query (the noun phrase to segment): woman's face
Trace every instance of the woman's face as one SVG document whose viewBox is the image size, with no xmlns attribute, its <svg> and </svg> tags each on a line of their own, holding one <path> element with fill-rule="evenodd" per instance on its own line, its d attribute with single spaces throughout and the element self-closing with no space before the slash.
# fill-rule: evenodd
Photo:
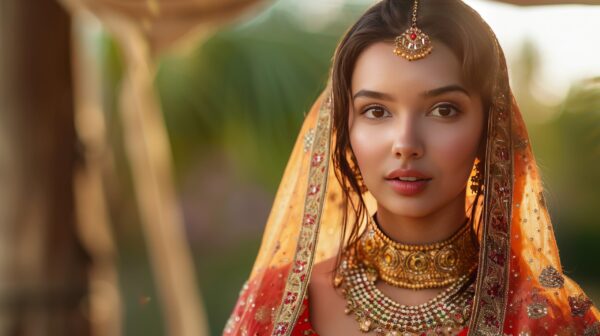
<svg viewBox="0 0 600 336">
<path fill-rule="evenodd" d="M 394 54 L 392 44 L 379 42 L 365 49 L 357 60 L 352 78 L 349 123 L 350 142 L 366 186 L 377 201 L 378 206 L 395 215 L 411 217 L 425 217 L 453 202 L 458 202 L 464 206 L 465 189 L 478 149 L 483 130 L 484 112 L 479 94 L 468 91 L 463 83 L 459 61 L 448 47 L 438 42 L 432 54 L 420 60 L 410 62 Z"/>
</svg>

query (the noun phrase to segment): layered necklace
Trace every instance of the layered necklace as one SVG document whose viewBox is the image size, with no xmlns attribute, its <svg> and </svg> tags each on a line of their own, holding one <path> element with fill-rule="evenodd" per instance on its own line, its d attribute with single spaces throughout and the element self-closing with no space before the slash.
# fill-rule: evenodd
<svg viewBox="0 0 600 336">
<path fill-rule="evenodd" d="M 398 243 L 392 240 L 381 231 L 374 220 L 370 219 L 367 229 L 356 243 L 346 250 L 335 278 L 335 285 L 341 288 L 347 302 L 346 313 L 354 315 L 362 332 L 374 331 L 378 335 L 394 336 L 401 335 L 455 335 L 465 326 L 469 319 L 474 292 L 474 276 L 479 248 L 477 238 L 468 222 L 447 240 L 427 245 L 410 245 Z M 379 279 L 392 286 L 416 290 L 426 288 L 446 288 L 435 297 L 427 302 L 419 305 L 402 305 L 389 298 L 378 289 L 375 284 Z"/>
</svg>

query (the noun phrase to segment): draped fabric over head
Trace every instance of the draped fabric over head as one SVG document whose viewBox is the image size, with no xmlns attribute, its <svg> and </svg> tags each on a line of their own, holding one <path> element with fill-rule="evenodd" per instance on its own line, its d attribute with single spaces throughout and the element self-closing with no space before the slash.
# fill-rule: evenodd
<svg viewBox="0 0 600 336">
<path fill-rule="evenodd" d="M 502 63 L 500 72 L 495 81 L 494 94 L 488 116 L 483 201 L 476 205 L 481 219 L 474 221 L 480 240 L 480 249 L 473 312 L 468 325 L 469 335 L 600 335 L 600 314 L 578 285 L 563 274 L 552 226 L 544 199 L 542 185 L 523 119 L 509 87 L 506 66 L 501 49 L 496 41 L 496 50 Z M 336 178 L 331 156 L 333 152 L 332 103 L 329 87 L 317 100 L 305 119 L 282 179 L 267 223 L 259 253 L 248 281 L 244 286 L 233 312 L 225 328 L 224 335 L 289 335 L 297 320 L 307 288 L 313 264 L 336 255 L 340 242 L 343 211 L 341 187 Z M 370 216 L 376 211 L 374 199 L 367 190 L 364 196 Z"/>
</svg>

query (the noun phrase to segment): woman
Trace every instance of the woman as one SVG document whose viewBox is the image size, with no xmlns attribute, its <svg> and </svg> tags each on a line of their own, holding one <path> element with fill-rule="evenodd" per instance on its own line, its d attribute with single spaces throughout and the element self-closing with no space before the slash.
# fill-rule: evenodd
<svg viewBox="0 0 600 336">
<path fill-rule="evenodd" d="M 230 335 L 358 335 L 366 333 L 394 335 L 600 335 L 599 313 L 577 285 L 562 274 L 558 253 L 539 178 L 522 117 L 509 88 L 505 59 L 494 35 L 477 13 L 458 0 L 422 2 L 399 0 L 383 0 L 372 7 L 347 31 L 335 54 L 330 86 L 307 116 L 285 172 L 269 218 L 258 258 L 223 334 Z"/>
</svg>

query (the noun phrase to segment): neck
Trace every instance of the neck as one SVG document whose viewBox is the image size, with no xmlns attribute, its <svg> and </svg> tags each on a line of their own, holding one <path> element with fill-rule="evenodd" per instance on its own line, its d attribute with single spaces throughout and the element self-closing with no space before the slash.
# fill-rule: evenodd
<svg viewBox="0 0 600 336">
<path fill-rule="evenodd" d="M 404 216 L 400 214 L 393 213 L 379 205 L 376 215 L 377 222 L 380 228 L 388 237 L 397 242 L 407 244 L 424 244 L 442 241 L 452 236 L 465 222 L 465 192 L 463 191 L 459 196 L 436 211 L 425 216 L 417 217 Z"/>
</svg>

